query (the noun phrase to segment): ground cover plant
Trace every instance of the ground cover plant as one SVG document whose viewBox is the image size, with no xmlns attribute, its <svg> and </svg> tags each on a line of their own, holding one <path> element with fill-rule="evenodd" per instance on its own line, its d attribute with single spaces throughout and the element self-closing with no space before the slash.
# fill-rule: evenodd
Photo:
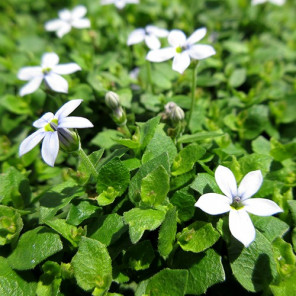
<svg viewBox="0 0 296 296">
<path fill-rule="evenodd" d="M 66 295 L 153 296 L 212 295 L 294 295 L 296 290 L 296 203 L 295 199 L 296 171 L 295 157 L 296 145 L 296 41 L 295 2 L 279 0 L 262 1 L 258 0 L 156 0 L 65 0 L 7 0 L 0 3 L 0 220 L 0 295 L 50 296 Z"/>
</svg>

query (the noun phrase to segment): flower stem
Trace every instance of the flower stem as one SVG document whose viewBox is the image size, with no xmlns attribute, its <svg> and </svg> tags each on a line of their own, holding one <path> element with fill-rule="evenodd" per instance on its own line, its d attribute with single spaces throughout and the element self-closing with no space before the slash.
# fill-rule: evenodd
<svg viewBox="0 0 296 296">
<path fill-rule="evenodd" d="M 198 61 L 196 61 L 196 64 L 192 73 L 192 78 L 191 95 L 191 105 L 188 118 L 188 125 L 189 127 L 190 123 L 191 120 L 194 107 L 195 99 L 195 95 L 196 81 L 197 73 Z"/>
<path fill-rule="evenodd" d="M 126 134 L 127 138 L 131 138 L 131 134 L 129 129 L 126 124 L 124 125 L 123 125 L 117 128 L 121 131 L 119 132 L 122 132 L 125 136 Z"/>
<path fill-rule="evenodd" d="M 95 178 L 99 177 L 98 176 L 98 173 L 89 158 L 81 147 L 80 148 L 78 151 L 81 161 L 82 161 L 87 169 L 88 167 Z"/>
<path fill-rule="evenodd" d="M 154 93 L 153 82 L 152 84 L 151 68 L 151 63 L 147 60 L 146 59 L 146 64 L 147 74 L 148 82 L 147 86 L 148 90 L 150 90 L 152 94 Z"/>
</svg>

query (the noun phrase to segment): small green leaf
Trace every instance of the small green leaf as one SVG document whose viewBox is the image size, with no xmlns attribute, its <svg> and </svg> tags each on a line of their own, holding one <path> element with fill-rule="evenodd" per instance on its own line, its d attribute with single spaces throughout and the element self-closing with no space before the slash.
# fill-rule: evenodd
<svg viewBox="0 0 296 296">
<path fill-rule="evenodd" d="M 242 69 L 238 69 L 234 70 L 229 79 L 229 85 L 233 87 L 234 88 L 236 88 L 242 85 L 246 80 L 246 78 L 247 72 L 245 68 L 240 68 Z"/>
<path fill-rule="evenodd" d="M 129 232 L 132 243 L 137 243 L 141 238 L 144 233 L 145 230 L 150 230 L 150 231 L 154 230 L 158 227 L 159 227 L 165 217 L 165 212 L 159 210 L 134 208 L 134 209 L 124 213 L 124 217 L 125 223 L 129 224 Z"/>
<path fill-rule="evenodd" d="M 193 182 L 190 186 L 193 189 L 199 192 L 201 195 L 207 193 L 214 193 L 212 192 L 220 193 L 220 190 L 216 182 L 214 177 L 206 173 L 199 173 Z"/>
<path fill-rule="evenodd" d="M 106 246 L 99 242 L 99 241 L 84 237 L 83 236 L 79 246 L 78 251 L 72 260 L 72 263 L 75 277 L 79 286 L 86 291 L 91 291 L 96 288 L 96 295 L 104 295 L 108 290 L 111 284 L 112 280 L 112 272 L 111 259 L 109 255 Z"/>
<path fill-rule="evenodd" d="M 184 228 L 178 238 L 178 243 L 184 251 L 190 251 L 196 253 L 203 251 L 211 246 L 216 243 L 220 236 L 218 232 L 214 229 L 211 223 L 203 222 L 201 221 L 197 221 L 185 228 Z"/>
<path fill-rule="evenodd" d="M 9 263 L 12 268 L 19 270 L 26 270 L 31 269 L 47 258 L 56 253 L 60 251 L 63 247 L 62 243 L 58 234 L 54 233 L 46 227 L 38 227 L 33 230 L 28 231 L 21 236 L 19 241 L 16 247 L 12 253 L 8 258 Z"/>
<path fill-rule="evenodd" d="M 218 132 L 201 132 L 190 135 L 185 135 L 181 136 L 178 140 L 179 143 L 190 143 L 198 141 L 202 141 L 208 139 L 210 139 L 222 136 L 224 135 L 224 133 Z"/>
<path fill-rule="evenodd" d="M 160 117 L 158 116 L 148 120 L 147 122 L 143 123 L 138 122 L 137 125 L 139 126 L 140 130 L 140 146 L 143 150 L 145 148 L 153 137 L 156 129 L 159 123 L 160 119 Z"/>
</svg>

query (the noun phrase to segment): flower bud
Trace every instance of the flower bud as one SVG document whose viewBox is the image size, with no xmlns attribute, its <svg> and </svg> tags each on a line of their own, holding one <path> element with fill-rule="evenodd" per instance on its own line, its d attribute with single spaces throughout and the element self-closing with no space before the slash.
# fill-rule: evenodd
<svg viewBox="0 0 296 296">
<path fill-rule="evenodd" d="M 105 102 L 108 107 L 113 110 L 114 110 L 120 107 L 120 103 L 119 96 L 114 92 L 110 91 L 106 93 L 105 98 Z"/>
<path fill-rule="evenodd" d="M 61 149 L 62 149 L 66 152 L 74 152 L 79 150 L 80 148 L 80 139 L 78 134 L 76 131 L 72 131 L 66 128 L 59 128 L 57 129 L 59 141 Z"/>
<path fill-rule="evenodd" d="M 125 125 L 127 120 L 126 119 L 126 114 L 122 107 L 120 105 L 119 107 L 113 110 L 113 119 L 117 125 L 118 124 L 119 126 L 124 125 Z"/>
<path fill-rule="evenodd" d="M 185 115 L 183 110 L 178 106 L 176 105 L 172 110 L 170 114 L 170 117 L 172 121 L 176 123 L 184 120 Z"/>
<path fill-rule="evenodd" d="M 165 112 L 168 116 L 169 114 L 170 116 L 170 114 L 173 109 L 174 108 L 178 105 L 177 104 L 173 102 L 169 102 L 164 106 Z"/>
</svg>

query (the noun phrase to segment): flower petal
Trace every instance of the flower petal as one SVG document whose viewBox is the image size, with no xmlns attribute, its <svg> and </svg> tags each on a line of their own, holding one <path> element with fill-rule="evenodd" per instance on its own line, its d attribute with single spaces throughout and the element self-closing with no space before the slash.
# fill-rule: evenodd
<svg viewBox="0 0 296 296">
<path fill-rule="evenodd" d="M 45 23 L 45 30 L 48 31 L 56 31 L 58 30 L 65 25 L 65 22 L 63 20 L 57 19 L 53 19 L 55 20 L 51 20 Z"/>
<path fill-rule="evenodd" d="M 59 147 L 58 133 L 56 131 L 54 132 L 47 132 L 44 138 L 42 145 L 41 153 L 43 159 L 48 165 L 53 167 L 57 156 L 58 155 Z"/>
<path fill-rule="evenodd" d="M 131 32 L 128 37 L 127 44 L 129 46 L 135 44 L 137 44 L 143 41 L 145 37 L 145 30 L 141 28 L 137 29 Z"/>
<path fill-rule="evenodd" d="M 248 214 L 245 209 L 236 210 L 232 209 L 231 208 L 229 215 L 229 227 L 230 231 L 234 237 L 238 240 L 246 247 L 250 245 L 254 240 L 256 235 L 256 232 L 253 224 Z"/>
<path fill-rule="evenodd" d="M 162 28 L 158 28 L 158 27 L 151 25 L 149 25 L 145 27 L 146 32 L 150 34 L 154 35 L 160 38 L 162 38 L 167 37 L 169 33 L 168 30 Z"/>
<path fill-rule="evenodd" d="M 174 47 L 182 47 L 186 42 L 186 35 L 180 30 L 173 30 L 169 33 L 168 38 L 168 43 Z"/>
<path fill-rule="evenodd" d="M 82 18 L 82 19 L 73 20 L 71 23 L 71 25 L 75 28 L 79 29 L 88 28 L 91 26 L 90 20 L 86 18 Z"/>
<path fill-rule="evenodd" d="M 87 9 L 86 7 L 82 5 L 79 5 L 77 6 L 73 9 L 71 15 L 72 13 L 72 19 L 78 19 L 83 17 L 87 13 Z"/>
<path fill-rule="evenodd" d="M 68 92 L 68 83 L 64 78 L 57 74 L 51 72 L 51 73 L 45 76 L 45 78 L 44 78 L 49 87 L 53 90 L 57 92 L 66 93 Z"/>
<path fill-rule="evenodd" d="M 101 2 L 101 5 L 107 5 L 115 3 L 115 0 L 101 0 L 100 4 Z"/>
<path fill-rule="evenodd" d="M 64 37 L 63 36 L 71 31 L 71 26 L 70 24 L 65 22 L 63 26 L 61 27 L 60 28 L 56 33 L 56 35 L 60 38 Z"/>
<path fill-rule="evenodd" d="M 19 148 L 19 155 L 20 157 L 28 152 L 34 148 L 44 137 L 46 133 L 43 129 L 39 129 L 29 136 L 22 141 Z"/>
<path fill-rule="evenodd" d="M 35 77 L 38 76 L 42 75 L 42 68 L 39 66 L 33 66 L 31 67 L 24 67 L 19 70 L 17 75 L 18 79 L 28 81 L 26 80 L 30 80 Z"/>
<path fill-rule="evenodd" d="M 211 215 L 216 215 L 225 213 L 230 211 L 230 202 L 229 198 L 223 195 L 218 194 L 214 193 L 208 193 L 203 195 L 202 195 L 195 204 L 195 207 L 198 207 L 205 212 Z"/>
<path fill-rule="evenodd" d="M 159 49 L 161 45 L 161 44 L 157 37 L 153 35 L 146 35 L 145 38 L 145 42 L 148 47 L 153 50 L 154 49 Z"/>
<path fill-rule="evenodd" d="M 93 127 L 93 125 L 88 119 L 81 117 L 65 117 L 60 120 L 58 126 L 60 128 L 86 128 Z"/>
<path fill-rule="evenodd" d="M 276 203 L 271 200 L 260 198 L 251 198 L 253 199 L 248 199 L 243 202 L 245 210 L 255 215 L 262 216 L 269 216 L 283 211 Z"/>
<path fill-rule="evenodd" d="M 166 47 L 168 48 L 165 48 L 154 50 L 149 51 L 146 57 L 146 59 L 152 62 L 162 62 L 167 60 L 170 59 L 175 56 L 176 52 L 174 48 L 170 47 Z"/>
<path fill-rule="evenodd" d="M 250 172 L 246 175 L 244 177 L 240 183 L 238 190 L 238 195 L 241 199 L 242 201 L 247 199 L 255 194 L 259 189 L 260 188 L 263 181 L 263 179 L 262 174 L 260 170 L 255 170 L 257 171 L 252 171 Z"/>
<path fill-rule="evenodd" d="M 43 54 L 41 62 L 41 67 L 44 68 L 51 68 L 59 63 L 59 58 L 57 54 L 53 52 L 50 53 L 47 53 Z"/>
<path fill-rule="evenodd" d="M 281 6 L 284 4 L 285 4 L 285 0 L 270 0 L 268 1 L 276 5 Z"/>
<path fill-rule="evenodd" d="M 56 65 L 52 70 L 53 72 L 57 74 L 70 74 L 75 72 L 81 70 L 81 68 L 78 64 L 74 63 L 66 63 L 68 64 L 64 64 Z"/>
<path fill-rule="evenodd" d="M 203 44 L 200 44 L 196 45 L 192 45 L 188 51 L 191 58 L 195 59 L 200 60 L 207 58 L 215 54 L 216 54 L 216 52 L 212 46 Z"/>
<path fill-rule="evenodd" d="M 83 100 L 81 99 L 77 99 L 69 101 L 62 106 L 55 114 L 55 117 L 58 118 L 59 122 L 62 119 L 66 117 L 71 113 L 80 105 Z"/>
<path fill-rule="evenodd" d="M 40 76 L 35 77 L 32 79 L 20 89 L 19 95 L 22 96 L 35 92 L 39 87 L 43 79 L 43 76 L 40 75 Z"/>
<path fill-rule="evenodd" d="M 206 35 L 207 29 L 203 27 L 204 28 L 200 28 L 194 31 L 189 37 L 186 42 L 187 44 L 192 45 L 197 42 L 199 41 Z"/>
<path fill-rule="evenodd" d="M 215 179 L 219 187 L 224 194 L 232 200 L 232 198 L 237 196 L 237 187 L 235 178 L 231 170 L 226 167 L 219 165 L 215 172 Z"/>
<path fill-rule="evenodd" d="M 176 54 L 173 60 L 173 64 L 172 69 L 182 74 L 185 70 L 190 64 L 190 58 L 187 51 L 185 51 L 179 54 Z"/>
<path fill-rule="evenodd" d="M 71 18 L 71 11 L 68 9 L 63 9 L 59 11 L 58 14 L 59 18 L 65 21 L 69 21 Z"/>
<path fill-rule="evenodd" d="M 36 120 L 33 124 L 34 127 L 38 128 L 42 128 L 47 124 L 54 118 L 54 114 L 52 112 L 48 112 L 44 114 L 40 119 Z"/>
</svg>

